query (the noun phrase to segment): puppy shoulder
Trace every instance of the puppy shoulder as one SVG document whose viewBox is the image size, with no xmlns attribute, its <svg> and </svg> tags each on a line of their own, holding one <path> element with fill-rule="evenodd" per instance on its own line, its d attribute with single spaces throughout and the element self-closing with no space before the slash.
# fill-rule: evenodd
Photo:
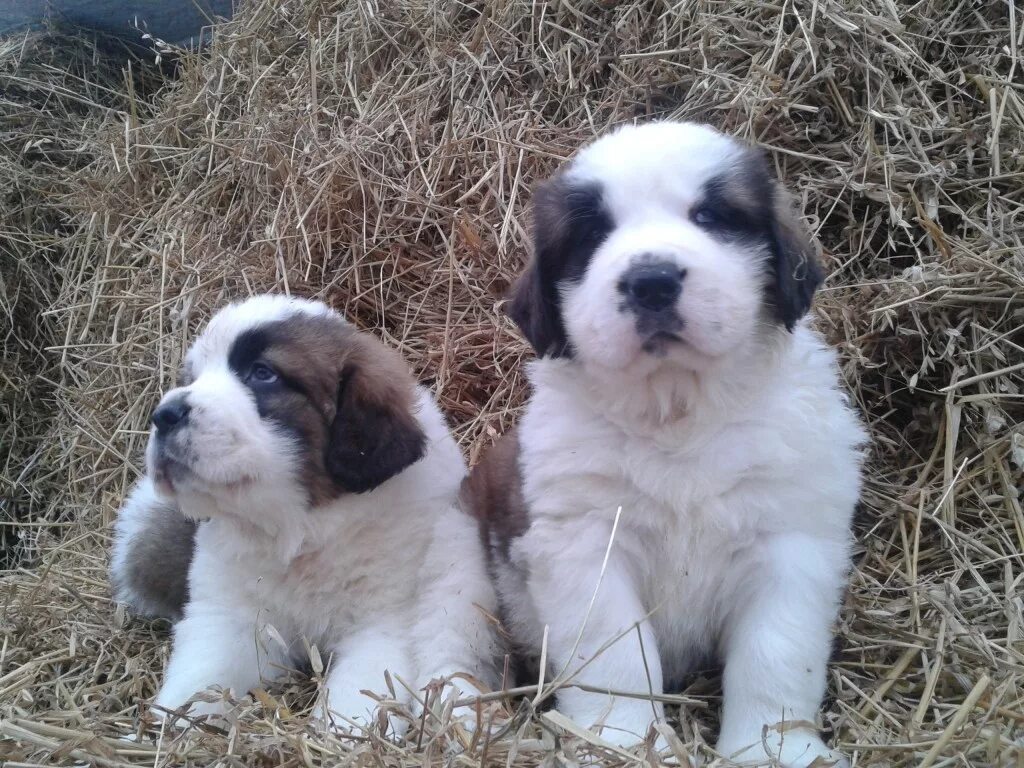
<svg viewBox="0 0 1024 768">
<path fill-rule="evenodd" d="M 336 503 L 349 503 L 378 505 L 389 497 L 391 503 L 407 509 L 422 509 L 428 505 L 430 514 L 425 518 L 417 512 L 410 522 L 415 525 L 430 523 L 440 513 L 439 504 L 450 504 L 456 497 L 459 486 L 466 474 L 466 463 L 458 446 L 449 429 L 445 417 L 430 390 L 424 386 L 418 386 L 413 407 L 415 419 L 425 435 L 425 449 L 422 457 L 398 474 L 390 483 L 358 499 L 341 499 Z"/>
<path fill-rule="evenodd" d="M 868 436 L 862 422 L 853 407 L 848 392 L 843 388 L 837 351 L 829 345 L 821 335 L 803 322 L 795 330 L 793 336 L 793 361 L 788 367 L 796 388 L 800 390 L 801 396 L 813 405 L 813 411 L 818 420 L 818 430 L 831 435 L 833 442 L 847 449 L 859 450 L 867 444 Z"/>
<path fill-rule="evenodd" d="M 417 385 L 413 406 L 414 414 L 424 432 L 428 438 L 436 440 L 450 435 L 444 416 L 431 390 L 426 385 Z"/>
</svg>

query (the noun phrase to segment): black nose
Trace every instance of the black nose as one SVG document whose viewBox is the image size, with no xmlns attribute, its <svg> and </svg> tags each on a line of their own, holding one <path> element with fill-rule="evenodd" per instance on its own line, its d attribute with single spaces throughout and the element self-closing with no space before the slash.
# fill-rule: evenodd
<svg viewBox="0 0 1024 768">
<path fill-rule="evenodd" d="M 649 311 L 662 311 L 673 306 L 681 293 L 684 270 L 671 263 L 643 263 L 632 267 L 624 274 L 619 286 L 631 306 Z"/>
<path fill-rule="evenodd" d="M 180 397 L 162 404 L 155 410 L 152 416 L 152 422 L 159 434 L 166 435 L 170 433 L 181 425 L 186 422 L 191 409 L 184 397 Z"/>
</svg>

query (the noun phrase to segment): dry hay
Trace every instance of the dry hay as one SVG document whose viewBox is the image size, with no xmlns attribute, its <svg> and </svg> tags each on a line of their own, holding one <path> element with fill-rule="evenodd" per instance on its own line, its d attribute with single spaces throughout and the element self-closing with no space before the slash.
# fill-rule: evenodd
<svg viewBox="0 0 1024 768">
<path fill-rule="evenodd" d="M 49 318 L 62 332 L 49 361 L 57 378 L 47 455 L 71 477 L 56 503 L 28 523 L 56 522 L 35 566 L 6 577 L 0 660 L 1 753 L 14 762 L 54 764 L 423 764 L 445 759 L 461 764 L 630 763 L 630 757 L 589 744 L 524 709 L 500 738 L 470 737 L 439 711 L 407 745 L 388 744 L 372 732 L 353 745 L 315 732 L 303 718 L 310 688 L 299 679 L 277 686 L 233 726 L 127 745 L 114 737 L 151 728 L 134 705 L 153 694 L 168 647 L 163 629 L 115 613 L 104 582 L 108 525 L 125 488 L 139 472 L 147 412 L 173 376 L 185 342 L 214 307 L 235 296 L 273 289 L 323 297 L 400 348 L 437 392 L 469 457 L 512 422 L 523 395 L 520 365 L 526 350 L 500 311 L 500 298 L 528 248 L 526 206 L 531 185 L 594 134 L 626 119 L 668 116 L 705 119 L 765 147 L 823 243 L 830 277 L 817 305 L 822 328 L 842 351 L 844 379 L 871 425 L 874 441 L 851 590 L 843 613 L 824 722 L 857 765 L 1024 765 L 1022 463 L 1022 211 L 1024 99 L 1018 53 L 1024 33 L 1011 3 L 784 3 L 722 2 L 482 3 L 265 1 L 249 3 L 219 31 L 208 57 L 186 57 L 179 80 L 162 91 L 152 110 L 133 98 L 82 146 L 96 157 L 63 201 L 78 226 L 66 239 L 67 259 L 51 265 L 56 293 Z M 687 751 L 714 740 L 715 684 L 702 676 L 687 689 L 680 734 Z"/>
<path fill-rule="evenodd" d="M 74 230 L 64 198 L 74 187 L 73 174 L 95 158 L 90 142 L 106 117 L 130 106 L 129 90 L 147 91 L 162 81 L 152 67 L 133 57 L 123 41 L 80 31 L 53 29 L 45 33 L 0 39 L 0 340 L 0 444 L 4 449 L 0 463 L 0 568 L 35 552 L 37 528 L 27 524 L 47 517 L 46 509 L 67 483 L 59 453 L 47 441 L 54 414 L 53 389 L 59 376 L 58 360 L 45 350 L 61 343 L 63 336 L 59 320 L 46 314 L 60 292 L 62 265 L 68 250 L 66 235 Z M 129 75 L 122 71 L 122 64 L 131 59 L 135 65 Z"/>
</svg>

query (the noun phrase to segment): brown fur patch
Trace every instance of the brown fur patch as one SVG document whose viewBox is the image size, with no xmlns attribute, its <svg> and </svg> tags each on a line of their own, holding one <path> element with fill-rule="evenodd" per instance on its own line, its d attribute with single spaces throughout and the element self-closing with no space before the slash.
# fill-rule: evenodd
<svg viewBox="0 0 1024 768">
<path fill-rule="evenodd" d="M 232 363 L 242 368 L 259 360 L 272 366 L 284 380 L 282 386 L 255 391 L 261 417 L 272 419 L 296 437 L 300 449 L 302 479 L 313 507 L 324 504 L 346 492 L 365 492 L 379 485 L 422 457 L 424 437 L 414 414 L 415 382 L 401 355 L 336 317 L 297 315 L 250 332 L 250 354 Z"/>
<path fill-rule="evenodd" d="M 792 330 L 798 320 L 809 311 L 816 291 L 823 281 L 825 276 L 819 261 L 817 243 L 813 241 L 805 224 L 798 215 L 791 197 L 781 184 L 774 182 L 772 200 L 772 230 L 774 279 L 771 292 L 771 302 L 774 308 L 776 317 L 788 330 Z"/>
<path fill-rule="evenodd" d="M 482 537 L 491 557 L 507 557 L 511 540 L 525 533 L 529 525 L 529 514 L 523 495 L 521 471 L 519 465 L 520 446 L 517 431 L 513 429 L 501 437 L 489 449 L 485 450 L 480 460 L 463 481 L 460 491 L 460 500 L 463 508 L 472 513 L 479 523 Z"/>
<path fill-rule="evenodd" d="M 528 509 L 524 499 L 522 475 L 519 463 L 520 447 L 517 431 L 513 428 L 487 449 L 462 484 L 459 497 L 461 507 L 472 514 L 477 520 L 492 580 L 499 584 L 498 573 L 518 570 L 510 562 L 510 548 L 513 540 L 525 533 L 530 525 Z M 504 627 L 502 635 L 507 643 L 509 672 L 513 681 L 537 681 L 539 673 L 539 657 L 533 648 L 519 645 L 508 630 L 510 614 L 509 596 L 498 588 L 499 617 Z M 525 590 L 525 574 L 519 574 Z"/>
<path fill-rule="evenodd" d="M 113 585 L 115 594 L 125 599 L 140 613 L 176 620 L 180 618 L 188 596 L 188 573 L 193 553 L 197 523 L 183 516 L 177 506 L 171 502 L 159 501 L 148 512 L 145 526 L 132 537 L 125 561 L 125 567 L 114 575 Z M 131 595 L 141 598 L 142 604 L 130 599 Z"/>
</svg>

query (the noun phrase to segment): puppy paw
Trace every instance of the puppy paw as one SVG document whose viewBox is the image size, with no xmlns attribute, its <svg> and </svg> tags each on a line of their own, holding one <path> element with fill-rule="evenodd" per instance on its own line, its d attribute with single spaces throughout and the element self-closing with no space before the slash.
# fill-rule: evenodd
<svg viewBox="0 0 1024 768">
<path fill-rule="evenodd" d="M 344 737 L 360 737 L 365 735 L 367 731 L 377 728 L 382 729 L 387 735 L 402 740 L 408 728 L 407 720 L 391 712 L 386 712 L 371 698 L 364 695 L 356 695 L 342 701 L 343 697 L 333 697 L 327 705 L 322 701 L 317 703 L 311 714 L 311 721 L 324 729 L 330 729 L 335 736 Z"/>
<path fill-rule="evenodd" d="M 157 700 L 150 711 L 157 726 L 182 730 L 192 727 L 197 719 L 203 718 L 205 722 L 216 724 L 229 718 L 234 709 L 223 696 L 212 692 L 199 694 L 191 700 L 177 706 Z"/>
<path fill-rule="evenodd" d="M 716 750 L 731 763 L 743 766 L 780 766 L 784 768 L 849 768 L 851 762 L 845 755 L 828 747 L 816 733 L 805 729 L 793 729 L 782 733 L 770 728 L 766 736 L 752 734 L 745 739 L 728 742 L 720 741 Z"/>
<path fill-rule="evenodd" d="M 628 752 L 635 752 L 646 749 L 646 740 L 652 724 L 651 716 L 632 717 L 619 714 L 613 711 L 606 716 L 596 718 L 592 716 L 576 714 L 575 717 L 559 709 L 545 716 L 569 732 L 588 740 L 595 734 L 603 743 Z M 670 748 L 663 734 L 657 734 L 655 738 L 654 750 L 659 753 Z"/>
</svg>

